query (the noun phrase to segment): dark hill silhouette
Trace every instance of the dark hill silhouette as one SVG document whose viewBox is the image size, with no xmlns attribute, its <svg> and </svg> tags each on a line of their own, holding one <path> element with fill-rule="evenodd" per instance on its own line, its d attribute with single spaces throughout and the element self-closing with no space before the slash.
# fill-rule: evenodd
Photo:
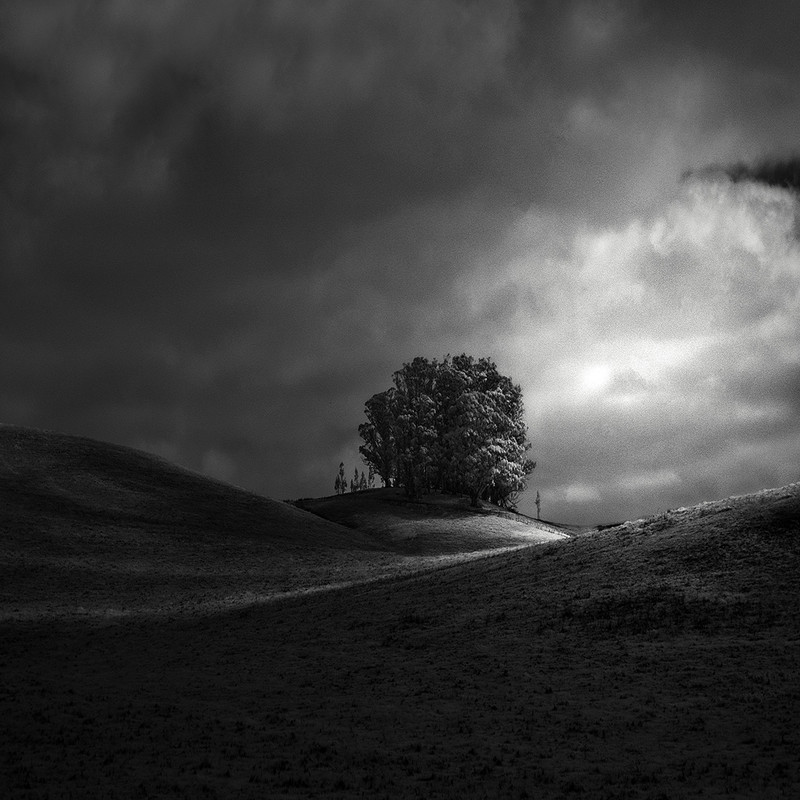
<svg viewBox="0 0 800 800">
<path fill-rule="evenodd" d="M 18 536 L 21 529 L 36 534 L 100 529 L 121 539 L 146 529 L 150 533 L 161 532 L 164 537 L 201 537 L 206 535 L 255 538 L 267 546 L 280 548 L 335 547 L 376 549 L 370 538 L 332 524 L 285 503 L 266 498 L 176 466 L 159 457 L 134 449 L 80 437 L 4 425 L 0 427 L 0 521 L 7 535 Z"/>
<path fill-rule="evenodd" d="M 0 426 L 0 617 L 27 618 L 42 616 L 87 615 L 105 618 L 134 613 L 182 613 L 252 601 L 279 593 L 324 585 L 341 572 L 348 580 L 373 571 L 388 558 L 381 546 L 366 534 L 334 524 L 297 508 L 191 472 L 151 454 L 85 438 L 6 425 Z"/>
</svg>

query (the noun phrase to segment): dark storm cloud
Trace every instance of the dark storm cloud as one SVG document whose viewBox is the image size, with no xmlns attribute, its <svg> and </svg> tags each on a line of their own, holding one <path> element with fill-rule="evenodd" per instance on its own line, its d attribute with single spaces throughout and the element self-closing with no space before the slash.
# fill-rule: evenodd
<svg viewBox="0 0 800 800">
<path fill-rule="evenodd" d="M 10 31 L 8 96 L 9 174 L 3 177 L 9 205 L 20 215 L 13 252 L 27 252 L 27 276 L 49 291 L 104 312 L 151 316 L 156 327 L 169 324 L 163 309 L 172 303 L 181 330 L 196 315 L 198 330 L 211 311 L 201 302 L 189 309 L 186 292 L 213 298 L 215 291 L 280 273 L 308 275 L 320 266 L 319 249 L 337 252 L 335 241 L 352 229 L 417 203 L 453 197 L 490 178 L 509 110 L 503 64 L 514 37 L 514 8 L 501 3 L 468 12 L 459 4 L 421 3 L 414 10 L 387 3 L 335 3 L 313 8 L 304 5 L 181 3 L 161 7 L 127 3 L 92 6 L 92 16 L 80 3 L 8 3 L 5 16 Z M 499 184 L 492 199 L 501 203 L 530 189 Z"/>
<path fill-rule="evenodd" d="M 0 6 L 0 117 L 4 141 L 0 159 L 0 348 L 5 378 L 0 418 L 143 446 L 182 463 L 281 497 L 329 492 L 331 468 L 358 460 L 356 431 L 365 398 L 387 387 L 402 361 L 466 351 L 490 356 L 525 389 L 543 488 L 566 516 L 601 497 L 604 509 L 635 507 L 637 495 L 680 492 L 717 458 L 721 474 L 785 474 L 792 450 L 774 451 L 784 471 L 764 472 L 758 442 L 785 432 L 794 389 L 793 254 L 781 251 L 791 209 L 781 194 L 750 195 L 707 180 L 706 194 L 678 181 L 683 170 L 794 151 L 800 104 L 797 49 L 782 46 L 799 13 L 791 3 L 768 15 L 754 2 L 717 12 L 709 3 L 497 2 L 355 0 L 302 3 L 5 0 Z M 724 376 L 702 354 L 732 366 L 730 339 L 741 329 L 747 368 Z M 711 397 L 739 413 L 738 424 L 715 424 Z M 752 454 L 726 460 L 726 441 Z M 653 413 L 665 435 L 653 446 Z M 697 420 L 682 429 L 677 420 L 689 413 Z M 748 394 L 763 385 L 764 403 Z M 691 378 L 704 392 L 685 392 Z"/>
<path fill-rule="evenodd" d="M 729 165 L 711 165 L 698 169 L 686 171 L 683 179 L 698 178 L 712 179 L 724 176 L 735 182 L 747 180 L 762 183 L 768 186 L 786 189 L 796 193 L 800 192 L 800 157 L 795 156 L 786 159 L 774 158 L 763 159 L 752 164 L 741 162 Z"/>
<path fill-rule="evenodd" d="M 13 262 L 3 273 L 2 330 L 16 358 L 7 376 L 16 389 L 5 410 L 17 420 L 151 446 L 198 467 L 210 451 L 214 463 L 240 464 L 228 474 L 258 482 L 268 472 L 282 493 L 312 451 L 337 451 L 372 390 L 367 354 L 377 324 L 395 341 L 394 329 L 412 330 L 397 312 L 434 287 L 441 292 L 456 267 L 446 258 L 432 270 L 413 256 L 420 245 L 404 226 L 381 223 L 417 204 L 438 204 L 492 179 L 509 107 L 503 63 L 514 41 L 515 11 L 509 3 L 468 10 L 459 3 L 419 3 L 412 9 L 391 3 L 261 4 L 34 3 L 6 3 L 2 15 L 8 35 L 3 64 L 4 129 L 3 206 L 15 215 L 3 243 Z M 360 245 L 355 256 L 374 257 L 374 264 L 342 265 L 348 231 L 366 231 L 373 222 L 384 228 L 391 249 Z M 495 181 L 494 199 L 500 203 L 530 191 Z M 383 354 L 372 357 L 380 376 L 400 366 Z M 387 320 L 371 319 L 386 302 L 395 306 Z M 361 312 L 353 305 L 364 292 L 373 295 Z M 328 283 L 332 259 L 344 276 Z M 295 280 L 318 281 L 317 295 Z"/>
<path fill-rule="evenodd" d="M 270 4 L 175 4 L 160 8 L 125 3 L 95 6 L 90 21 L 79 4 L 17 3 L 5 8 L 10 37 L 10 137 L 27 172 L 11 188 L 32 192 L 38 201 L 55 192 L 54 203 L 126 201 L 138 190 L 162 201 L 161 215 L 209 236 L 235 234 L 261 226 L 255 242 L 269 251 L 264 255 L 270 269 L 298 267 L 320 242 L 342 227 L 421 198 L 451 194 L 475 181 L 476 166 L 490 162 L 498 144 L 494 119 L 504 115 L 503 61 L 513 33 L 513 13 L 501 5 L 467 14 L 456 4 L 419 3 L 415 13 L 388 3 L 325 4 L 324 8 Z M 442 52 L 438 43 L 445 37 L 452 46 Z"/>
</svg>

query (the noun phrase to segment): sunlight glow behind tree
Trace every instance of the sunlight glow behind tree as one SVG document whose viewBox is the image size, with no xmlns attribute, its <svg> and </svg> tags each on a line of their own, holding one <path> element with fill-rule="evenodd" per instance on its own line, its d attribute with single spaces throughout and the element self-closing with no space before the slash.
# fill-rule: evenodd
<svg viewBox="0 0 800 800">
<path fill-rule="evenodd" d="M 611 382 L 613 373 L 610 367 L 606 365 L 592 365 L 584 370 L 581 376 L 580 385 L 585 392 L 595 394 L 604 390 Z"/>
</svg>

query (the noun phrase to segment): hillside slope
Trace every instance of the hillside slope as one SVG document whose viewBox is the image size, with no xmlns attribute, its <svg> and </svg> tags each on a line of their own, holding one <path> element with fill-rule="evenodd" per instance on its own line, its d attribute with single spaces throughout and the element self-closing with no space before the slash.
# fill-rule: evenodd
<svg viewBox="0 0 800 800">
<path fill-rule="evenodd" d="M 138 609 L 163 610 L 221 600 L 232 595 L 258 595 L 324 583 L 359 556 L 367 563 L 384 556 L 382 547 L 367 535 L 335 524 L 282 502 L 271 500 L 175 466 L 156 456 L 124 447 L 73 436 L 4 425 L 0 427 L 0 615 L 23 616 L 72 611 L 113 615 Z"/>
<path fill-rule="evenodd" d="M 470 508 L 468 498 L 433 494 L 411 501 L 401 489 L 384 488 L 321 498 L 297 500 L 296 505 L 333 522 L 364 533 L 395 551 L 411 554 L 438 554 L 480 551 L 505 547 L 516 547 L 567 538 L 567 534 L 556 526 L 491 506 L 480 509 Z"/>
<path fill-rule="evenodd" d="M 433 573 L 285 600 L 228 614 L 149 625 L 120 625 L 99 631 L 79 624 L 4 625 L 5 658 L 0 663 L 0 715 L 6 727 L 5 775 L 10 797 L 47 796 L 307 797 L 552 798 L 784 798 L 800 796 L 800 728 L 798 578 L 800 574 L 800 484 L 685 509 L 555 544 L 526 548 Z"/>
<path fill-rule="evenodd" d="M 318 546 L 375 549 L 375 544 L 367 537 L 325 521 L 285 503 L 272 500 L 186 470 L 153 455 L 122 446 L 61 434 L 0 424 L 0 523 L 10 535 L 24 535 L 25 530 L 45 531 L 62 530 L 67 526 L 82 530 L 99 529 L 119 537 L 132 536 L 143 528 L 169 536 L 202 536 L 209 533 L 260 538 L 265 545 L 281 548 Z"/>
<path fill-rule="evenodd" d="M 445 566 L 498 549 L 523 546 L 557 537 L 554 533 L 517 524 L 496 514 L 460 521 L 461 513 L 434 514 L 428 506 L 405 512 L 402 504 L 382 504 L 380 514 L 369 492 L 340 499 L 340 506 L 358 507 L 362 517 L 374 514 L 373 525 L 343 525 L 289 504 L 262 497 L 170 464 L 161 458 L 125 447 L 62 434 L 0 425 L 0 618 L 27 619 L 54 616 L 91 616 L 106 618 L 135 614 L 206 613 L 270 600 L 287 593 L 311 591 Z"/>
</svg>

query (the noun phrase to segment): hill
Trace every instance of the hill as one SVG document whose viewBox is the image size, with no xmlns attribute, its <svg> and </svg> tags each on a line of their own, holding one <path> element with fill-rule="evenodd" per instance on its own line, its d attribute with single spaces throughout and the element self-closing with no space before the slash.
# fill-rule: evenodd
<svg viewBox="0 0 800 800">
<path fill-rule="evenodd" d="M 303 797 L 538 797 L 547 798 L 796 797 L 800 791 L 800 698 L 796 677 L 800 654 L 800 619 L 797 608 L 800 561 L 800 485 L 671 512 L 543 546 L 517 549 L 439 570 L 272 602 L 219 614 L 96 628 L 79 620 L 4 623 L 0 679 L 5 746 L 3 774 L 8 797 L 52 796 Z"/>
<path fill-rule="evenodd" d="M 324 583 L 334 565 L 343 566 L 353 561 L 354 554 L 375 560 L 383 548 L 369 537 L 317 517 L 283 502 L 272 500 L 188 471 L 150 454 L 90 439 L 5 425 L 0 426 L 0 616 L 78 613 L 112 616 L 146 610 L 160 614 L 214 603 Z"/>
<path fill-rule="evenodd" d="M 0 424 L 0 521 L 12 536 L 24 537 L 25 531 L 65 533 L 65 527 L 76 533 L 99 529 L 118 543 L 146 529 L 161 536 L 198 538 L 210 533 L 236 537 L 256 538 L 275 549 L 316 547 L 375 549 L 375 544 L 364 536 L 327 523 L 288 504 L 272 500 L 181 468 L 153 455 L 122 446 L 74 436 Z"/>
<path fill-rule="evenodd" d="M 186 470 L 153 455 L 117 445 L 57 433 L 0 425 L 0 618 L 84 615 L 107 619 L 122 615 L 196 613 L 261 602 L 287 593 L 308 591 L 438 567 L 474 556 L 476 551 L 535 543 L 551 534 L 518 535 L 511 520 L 489 522 L 484 533 L 473 531 L 468 543 L 429 528 L 426 509 L 403 515 L 398 504 L 394 523 L 406 526 L 409 538 L 424 529 L 425 548 L 395 547 L 395 537 L 377 536 L 371 526 L 342 525 L 289 504 L 263 497 Z M 375 503 L 358 495 L 367 517 Z M 393 513 L 384 511 L 384 522 Z"/>
<path fill-rule="evenodd" d="M 469 498 L 437 494 L 427 495 L 415 500 L 407 498 L 402 489 L 382 488 L 315 499 L 302 499 L 295 502 L 297 506 L 338 524 L 367 534 L 390 549 L 404 553 L 426 555 L 469 552 L 534 544 L 566 537 L 562 528 L 553 524 L 539 522 L 523 515 L 490 506 L 480 509 L 470 507 Z"/>
</svg>

